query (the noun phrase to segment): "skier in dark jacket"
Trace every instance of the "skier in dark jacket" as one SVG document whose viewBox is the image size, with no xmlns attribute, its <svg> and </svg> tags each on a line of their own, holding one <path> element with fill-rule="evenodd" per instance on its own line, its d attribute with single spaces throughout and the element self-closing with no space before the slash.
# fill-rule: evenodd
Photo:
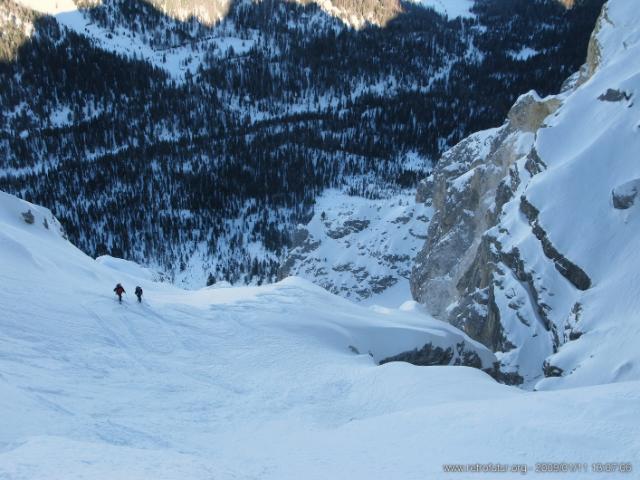
<svg viewBox="0 0 640 480">
<path fill-rule="evenodd" d="M 120 304 L 122 301 L 122 294 L 125 293 L 126 293 L 124 288 L 123 287 L 119 282 L 114 289 L 114 291 L 118 297 Z"/>
<path fill-rule="evenodd" d="M 143 292 L 142 288 L 140 286 L 136 286 L 135 293 L 138 299 L 138 302 L 141 303 L 141 299 Z"/>
</svg>

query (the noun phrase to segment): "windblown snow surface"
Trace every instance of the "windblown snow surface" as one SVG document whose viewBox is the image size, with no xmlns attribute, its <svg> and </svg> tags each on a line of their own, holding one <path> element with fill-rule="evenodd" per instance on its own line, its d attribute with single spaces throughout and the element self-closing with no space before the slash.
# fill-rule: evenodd
<svg viewBox="0 0 640 480">
<path fill-rule="evenodd" d="M 640 450 L 640 382 L 633 382 L 535 394 L 498 384 L 482 371 L 464 367 L 418 367 L 403 363 L 376 364 L 380 358 L 430 342 L 445 346 L 467 337 L 452 327 L 414 312 L 362 308 L 295 277 L 264 287 L 220 288 L 186 291 L 153 281 L 153 272 L 124 261 L 104 257 L 95 262 L 67 242 L 51 212 L 0 192 L 0 479 L 382 479 L 479 478 L 477 473 L 443 475 L 443 463 L 493 463 L 529 465 L 543 461 L 632 461 Z M 121 281 L 127 290 L 123 304 L 117 304 L 111 289 Z M 144 303 L 138 304 L 131 293 L 138 283 L 145 289 Z M 492 354 L 475 343 L 484 363 L 495 360 Z M 499 478 L 522 478 L 520 473 L 505 473 Z"/>
</svg>

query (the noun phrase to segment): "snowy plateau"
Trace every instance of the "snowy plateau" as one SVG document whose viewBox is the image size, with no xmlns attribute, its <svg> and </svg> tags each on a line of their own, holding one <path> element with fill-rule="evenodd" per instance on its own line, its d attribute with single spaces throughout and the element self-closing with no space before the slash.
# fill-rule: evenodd
<svg viewBox="0 0 640 480">
<path fill-rule="evenodd" d="M 414 195 L 404 191 L 366 200 L 330 188 L 317 198 L 313 217 L 297 231 L 296 244 L 280 268 L 280 281 L 268 285 L 234 286 L 222 281 L 206 288 L 186 290 L 168 282 L 154 269 L 107 255 L 92 258 L 74 246 L 51 210 L 0 191 L 0 480 L 176 480 L 388 480 L 564 478 L 640 479 L 640 180 L 640 10 L 633 0 L 609 0 L 597 23 L 584 67 L 567 81 L 561 93 L 543 98 L 532 91 L 519 97 L 503 126 L 473 134 L 445 153 L 437 163 L 418 167 L 433 170 Z M 457 7 L 446 15 L 465 15 L 465 2 L 433 1 Z M 120 304 L 112 292 L 119 281 L 127 290 Z M 513 56 L 536 57 L 535 51 L 516 50 Z M 139 284 L 145 291 L 140 303 L 132 293 Z"/>
</svg>

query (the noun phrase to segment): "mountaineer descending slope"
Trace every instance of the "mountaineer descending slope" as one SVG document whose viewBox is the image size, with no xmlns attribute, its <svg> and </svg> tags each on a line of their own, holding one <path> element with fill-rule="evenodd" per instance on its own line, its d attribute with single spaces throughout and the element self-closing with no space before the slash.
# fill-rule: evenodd
<svg viewBox="0 0 640 480">
<path fill-rule="evenodd" d="M 126 292 L 122 285 L 119 282 L 113 290 L 117 296 L 120 304 L 121 302 L 122 304 L 122 295 Z"/>
</svg>

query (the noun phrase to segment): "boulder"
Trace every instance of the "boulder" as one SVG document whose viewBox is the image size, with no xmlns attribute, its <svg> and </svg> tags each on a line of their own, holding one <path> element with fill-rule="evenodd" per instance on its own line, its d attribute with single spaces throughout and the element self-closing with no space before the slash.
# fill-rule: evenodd
<svg viewBox="0 0 640 480">
<path fill-rule="evenodd" d="M 628 209 L 633 206 L 640 190 L 640 179 L 634 179 L 634 180 L 624 183 L 613 189 L 612 194 L 612 201 L 614 208 L 623 210 Z"/>
</svg>

